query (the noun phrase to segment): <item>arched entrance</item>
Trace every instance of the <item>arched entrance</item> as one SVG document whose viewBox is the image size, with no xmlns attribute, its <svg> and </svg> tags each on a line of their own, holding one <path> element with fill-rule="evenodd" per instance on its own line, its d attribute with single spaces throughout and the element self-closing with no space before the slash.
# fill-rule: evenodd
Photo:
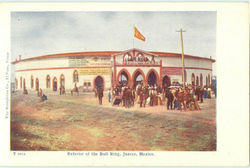
<svg viewBox="0 0 250 168">
<path fill-rule="evenodd" d="M 157 77 L 156 72 L 152 71 L 150 72 L 149 72 L 147 80 L 148 81 L 148 85 L 150 86 L 154 86 L 158 84 L 158 80 Z"/>
<path fill-rule="evenodd" d="M 46 88 L 50 88 L 50 84 L 51 86 L 50 81 L 50 77 L 51 76 L 47 75 L 46 80 Z"/>
<path fill-rule="evenodd" d="M 132 87 L 133 83 L 133 81 L 130 75 L 130 74 L 127 69 L 124 68 L 120 70 L 116 78 L 117 83 L 115 83 L 121 85 L 126 86 L 124 85 L 131 87 Z"/>
<path fill-rule="evenodd" d="M 129 79 L 128 75 L 124 70 L 119 76 L 119 80 L 118 81 L 120 85 L 128 85 L 129 81 Z"/>
<path fill-rule="evenodd" d="M 105 89 L 104 88 L 104 81 L 103 77 L 99 76 L 97 76 L 94 81 L 94 86 L 97 90 L 101 88 Z"/>
<path fill-rule="evenodd" d="M 145 80 L 145 76 L 142 70 L 138 69 L 133 73 L 133 78 L 132 76 L 133 80 L 133 86 L 135 89 L 138 84 L 143 84 Z"/>
<path fill-rule="evenodd" d="M 195 86 L 195 76 L 193 72 L 191 77 L 192 85 L 193 86 Z"/>
<path fill-rule="evenodd" d="M 36 91 L 40 90 L 39 89 L 39 80 L 40 79 L 36 78 Z"/>
<path fill-rule="evenodd" d="M 65 78 L 63 74 L 61 74 L 60 79 L 60 86 L 61 88 L 65 88 Z"/>
<path fill-rule="evenodd" d="M 55 76 L 53 79 L 53 91 L 57 91 L 57 78 Z"/>
<path fill-rule="evenodd" d="M 208 85 L 208 77 L 206 75 L 206 88 Z"/>
<path fill-rule="evenodd" d="M 200 77 L 196 76 L 196 85 L 198 88 L 199 84 L 199 78 Z"/>
<path fill-rule="evenodd" d="M 171 85 L 171 81 L 169 77 L 166 75 L 165 75 L 162 80 L 162 88 L 166 89 Z"/>
<path fill-rule="evenodd" d="M 203 84 L 203 77 L 201 73 L 200 75 L 200 85 L 202 88 Z"/>
</svg>

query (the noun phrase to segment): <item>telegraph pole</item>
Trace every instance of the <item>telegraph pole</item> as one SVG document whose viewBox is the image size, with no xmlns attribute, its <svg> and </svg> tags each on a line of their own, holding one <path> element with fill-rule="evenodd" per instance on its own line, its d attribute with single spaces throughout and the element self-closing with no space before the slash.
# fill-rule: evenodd
<svg viewBox="0 0 250 168">
<path fill-rule="evenodd" d="M 184 60 L 184 56 L 183 41 L 183 32 L 185 32 L 185 30 L 182 30 L 182 28 L 178 31 L 176 32 L 180 32 L 181 40 L 181 44 L 182 58 L 182 79 L 184 90 L 185 88 L 185 69 Z"/>
</svg>

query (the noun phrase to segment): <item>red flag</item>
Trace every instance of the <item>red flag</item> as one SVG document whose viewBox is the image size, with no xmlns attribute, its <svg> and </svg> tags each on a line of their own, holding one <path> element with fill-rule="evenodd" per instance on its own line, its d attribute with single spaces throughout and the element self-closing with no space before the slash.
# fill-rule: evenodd
<svg viewBox="0 0 250 168">
<path fill-rule="evenodd" d="M 135 26 L 134 28 L 134 37 L 135 37 L 143 41 L 147 40 L 146 39 L 138 30 Z"/>
</svg>

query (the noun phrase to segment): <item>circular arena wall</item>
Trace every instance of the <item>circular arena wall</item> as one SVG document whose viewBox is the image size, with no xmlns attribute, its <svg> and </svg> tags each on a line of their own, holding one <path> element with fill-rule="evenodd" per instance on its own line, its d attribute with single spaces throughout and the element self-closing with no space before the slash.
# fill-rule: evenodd
<svg viewBox="0 0 250 168">
<path fill-rule="evenodd" d="M 49 55 L 35 57 L 17 60 L 13 62 L 15 74 L 15 90 L 21 90 L 25 88 L 29 90 L 35 90 L 38 88 L 48 91 L 59 91 L 60 86 L 64 86 L 66 90 L 72 89 L 76 86 L 90 91 L 97 87 L 97 84 L 103 81 L 102 85 L 104 89 L 108 89 L 119 82 L 119 76 L 124 68 L 129 75 L 129 84 L 132 88 L 133 85 L 135 73 L 139 71 L 146 83 L 147 82 L 149 74 L 152 70 L 154 72 L 157 78 L 156 84 L 161 85 L 164 77 L 167 77 L 171 83 L 176 82 L 182 83 L 182 72 L 181 55 L 175 53 L 149 52 L 137 49 L 132 49 L 125 51 L 86 52 L 74 53 L 69 53 Z M 185 55 L 185 84 L 192 84 L 202 86 L 211 84 L 212 72 L 212 63 L 216 61 L 214 59 Z M 141 56 L 145 61 L 145 58 L 150 59 L 154 58 L 154 62 L 137 62 L 137 58 L 131 63 L 125 62 L 124 57 L 129 53 L 130 55 Z M 99 80 L 97 83 L 95 78 Z"/>
</svg>

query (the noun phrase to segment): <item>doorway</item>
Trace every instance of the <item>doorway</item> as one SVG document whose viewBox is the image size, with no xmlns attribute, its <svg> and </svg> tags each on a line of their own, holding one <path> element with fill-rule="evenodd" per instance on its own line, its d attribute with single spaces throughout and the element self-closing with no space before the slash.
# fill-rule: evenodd
<svg viewBox="0 0 250 168">
<path fill-rule="evenodd" d="M 101 88 L 105 89 L 104 88 L 104 81 L 102 77 L 101 76 L 97 76 L 95 79 L 94 84 L 96 85 L 94 85 L 97 90 L 99 90 Z"/>
</svg>

